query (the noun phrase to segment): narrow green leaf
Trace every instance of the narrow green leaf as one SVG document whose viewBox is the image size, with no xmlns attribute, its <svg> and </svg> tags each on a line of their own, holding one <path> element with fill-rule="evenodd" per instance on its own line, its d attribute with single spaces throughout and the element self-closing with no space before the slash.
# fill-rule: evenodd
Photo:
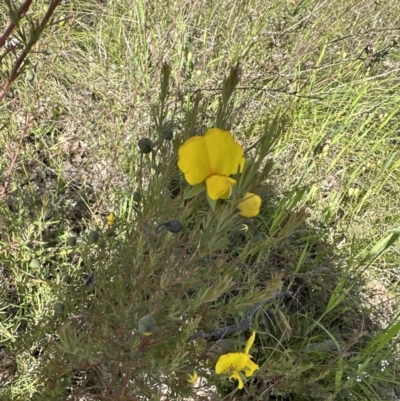
<svg viewBox="0 0 400 401">
<path fill-rule="evenodd" d="M 376 354 L 382 350 L 400 331 L 400 320 L 394 324 L 390 326 L 382 332 L 377 334 L 371 341 L 365 349 L 365 351 L 371 353 Z"/>
<path fill-rule="evenodd" d="M 217 200 L 214 200 L 209 197 L 207 193 L 207 200 L 212 210 L 215 211 L 216 206 L 217 202 Z"/>
<path fill-rule="evenodd" d="M 202 183 L 193 186 L 185 193 L 184 198 L 185 199 L 189 199 L 197 195 L 202 192 L 206 189 L 206 185 L 203 181 Z"/>
<path fill-rule="evenodd" d="M 371 249 L 370 254 L 371 255 L 380 254 L 385 251 L 391 246 L 399 239 L 400 235 L 400 227 L 399 227 L 393 231 L 393 233 L 387 236 L 380 241 Z"/>
</svg>

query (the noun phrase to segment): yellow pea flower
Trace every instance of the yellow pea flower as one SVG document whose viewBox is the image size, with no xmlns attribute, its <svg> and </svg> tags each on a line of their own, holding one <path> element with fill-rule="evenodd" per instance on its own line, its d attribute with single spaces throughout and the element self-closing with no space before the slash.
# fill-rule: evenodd
<svg viewBox="0 0 400 401">
<path fill-rule="evenodd" d="M 114 225 L 116 217 L 114 213 L 112 212 L 110 212 L 107 217 L 107 225 L 111 227 L 112 226 Z"/>
<path fill-rule="evenodd" d="M 252 376 L 259 366 L 251 360 L 251 356 L 249 353 L 255 339 L 255 330 L 247 342 L 244 352 L 238 352 L 225 354 L 220 356 L 216 364 L 215 370 L 217 374 L 229 374 L 230 379 L 236 379 L 238 382 L 238 389 L 242 389 L 244 385 L 240 372 L 244 372 L 245 376 L 248 377 Z"/>
<path fill-rule="evenodd" d="M 207 189 L 208 196 L 213 200 L 222 199 L 227 199 L 235 182 L 229 175 L 237 174 L 243 170 L 245 161 L 243 148 L 234 139 L 230 132 L 216 128 L 212 128 L 206 132 L 205 136 L 196 136 L 189 139 L 179 148 L 179 155 L 178 166 L 183 173 L 187 182 L 191 185 L 196 185 L 205 182 Z"/>
<path fill-rule="evenodd" d="M 224 199 L 229 199 L 233 187 L 237 181 L 229 176 L 243 171 L 245 161 L 243 148 L 234 139 L 230 132 L 216 128 L 212 128 L 206 132 L 205 136 L 196 136 L 189 139 L 180 147 L 179 152 L 178 166 L 183 173 L 187 182 L 191 185 L 196 185 L 205 182 L 206 187 L 209 198 L 213 200 Z M 261 198 L 257 195 L 248 192 L 238 206 L 241 215 L 248 218 L 258 216 L 261 204 Z"/>
<path fill-rule="evenodd" d="M 262 203 L 261 199 L 258 195 L 251 193 L 247 193 L 245 196 L 243 201 L 238 204 L 238 208 L 240 211 L 240 215 L 244 217 L 249 218 L 257 216 L 259 213 L 260 208 Z"/>
<path fill-rule="evenodd" d="M 189 379 L 188 377 L 187 381 L 192 384 L 195 383 L 198 378 L 198 375 L 196 371 L 193 371 L 193 375 L 189 374 L 188 375 Z"/>
</svg>

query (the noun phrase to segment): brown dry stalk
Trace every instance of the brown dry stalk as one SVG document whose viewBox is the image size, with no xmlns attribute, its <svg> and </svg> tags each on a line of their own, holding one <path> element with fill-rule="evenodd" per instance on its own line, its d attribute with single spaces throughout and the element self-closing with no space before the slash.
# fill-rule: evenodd
<svg viewBox="0 0 400 401">
<path fill-rule="evenodd" d="M 44 30 L 45 29 L 50 18 L 61 1 L 62 0 L 53 0 L 50 5 L 45 15 L 42 20 L 38 26 L 36 35 L 32 36 L 30 40 L 23 51 L 18 58 L 13 67 L 8 78 L 6 80 L 0 93 L 0 101 L 3 100 L 11 84 L 16 78 L 19 70 L 25 59 L 30 52 L 32 48 L 36 43 Z"/>
<path fill-rule="evenodd" d="M 20 69 L 24 61 L 46 27 L 51 17 L 61 0 L 52 0 L 45 15 L 39 25 L 38 24 L 36 35 L 32 36 L 25 48 L 19 56 L 12 69 L 7 79 L 6 79 L 0 92 L 0 102 L 4 99 L 8 90 L 12 83 L 17 77 Z M 17 147 L 12 157 L 7 173 L 6 177 L 0 192 L 0 201 L 6 195 L 9 183 L 11 179 L 12 172 L 16 164 L 21 148 L 23 139 L 25 136 L 29 127 L 33 121 L 33 116 L 29 114 L 27 117 L 19 139 Z M 3 46 L 15 27 L 14 22 L 11 22 L 0 39 L 0 48 Z M 26 0 L 24 4 L 20 8 L 17 13 L 19 20 L 28 10 L 33 0 Z"/>
<path fill-rule="evenodd" d="M 7 40 L 14 29 L 16 25 L 12 20 L 4 33 L 0 38 L 0 48 L 4 46 Z M 24 4 L 20 7 L 17 13 L 18 17 L 18 20 L 28 11 L 33 0 L 26 0 Z"/>
</svg>

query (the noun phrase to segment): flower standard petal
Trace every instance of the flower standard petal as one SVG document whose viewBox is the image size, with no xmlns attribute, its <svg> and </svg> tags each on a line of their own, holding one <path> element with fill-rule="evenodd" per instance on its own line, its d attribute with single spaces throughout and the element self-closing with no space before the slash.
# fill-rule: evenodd
<svg viewBox="0 0 400 401">
<path fill-rule="evenodd" d="M 245 161 L 244 155 L 244 151 L 240 144 L 236 143 L 230 132 L 216 128 L 212 128 L 205 133 L 204 138 L 206 145 L 212 170 L 212 174 L 217 175 L 223 175 L 227 176 L 241 172 L 242 172 Z"/>
<path fill-rule="evenodd" d="M 247 193 L 245 196 L 243 201 L 238 204 L 238 208 L 240 211 L 240 215 L 244 217 L 249 218 L 257 216 L 259 213 L 260 208 L 262 203 L 261 199 L 258 195 L 251 193 Z"/>
<path fill-rule="evenodd" d="M 230 195 L 232 186 L 236 184 L 235 180 L 229 177 L 217 175 L 212 175 L 206 179 L 207 192 L 209 197 L 214 200 L 221 199 L 227 199 Z"/>
<path fill-rule="evenodd" d="M 196 136 L 186 141 L 179 149 L 178 153 L 179 157 L 178 162 L 178 166 L 183 173 L 187 182 L 191 185 L 196 185 L 204 181 L 208 177 L 213 174 L 206 143 L 204 137 Z"/>
<path fill-rule="evenodd" d="M 249 354 L 249 352 L 255 340 L 256 332 L 254 331 L 253 330 L 252 334 L 248 340 L 246 345 L 245 352 L 247 354 Z"/>
</svg>

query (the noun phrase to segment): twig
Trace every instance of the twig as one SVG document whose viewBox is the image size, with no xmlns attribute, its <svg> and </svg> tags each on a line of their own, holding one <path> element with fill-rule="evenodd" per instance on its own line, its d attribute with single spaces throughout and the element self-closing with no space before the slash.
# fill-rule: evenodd
<svg viewBox="0 0 400 401">
<path fill-rule="evenodd" d="M 197 331 L 190 336 L 188 341 L 194 340 L 200 338 L 206 338 L 206 339 L 214 337 L 217 338 L 221 338 L 224 336 L 232 334 L 237 332 L 246 330 L 250 327 L 252 319 L 257 311 L 261 307 L 265 304 L 275 299 L 287 297 L 291 297 L 293 293 L 289 291 L 285 292 L 276 292 L 270 297 L 259 302 L 250 309 L 241 321 L 237 324 L 220 328 L 214 330 L 210 333 L 206 333 L 203 331 Z"/>
<path fill-rule="evenodd" d="M 0 93 L 0 101 L 3 100 L 11 84 L 16 78 L 19 70 L 22 64 L 34 45 L 35 45 L 44 29 L 45 29 L 49 20 L 55 9 L 59 4 L 62 0 L 53 0 L 50 5 L 46 13 L 38 27 L 35 35 L 33 35 L 23 51 L 20 55 L 15 63 L 11 72 L 9 76 L 6 80 Z"/>
<path fill-rule="evenodd" d="M 344 357 L 344 356 L 351 347 L 363 336 L 369 333 L 365 331 L 360 331 L 362 332 L 355 333 L 346 345 L 345 345 L 339 350 L 338 354 L 333 357 L 323 368 L 316 373 L 316 377 L 322 375 L 335 363 L 340 359 Z"/>
<path fill-rule="evenodd" d="M 245 154 L 252 150 L 252 149 L 256 148 L 261 141 L 261 138 L 259 139 L 245 150 L 244 152 Z"/>
<path fill-rule="evenodd" d="M 39 25 L 35 34 L 34 33 L 23 51 L 20 55 L 15 63 L 9 76 L 6 80 L 0 93 L 0 102 L 4 99 L 9 87 L 18 75 L 18 72 L 25 59 L 34 45 L 39 39 L 41 34 L 46 27 L 56 7 L 60 4 L 61 0 L 52 0 L 46 13 Z M 26 134 L 29 127 L 34 119 L 32 115 L 28 114 L 15 151 L 10 163 L 5 180 L 0 192 L 0 201 L 6 195 L 11 178 L 12 172 L 15 166 L 21 150 L 22 142 Z M 0 46 L 1 48 L 15 27 L 14 21 L 13 23 L 12 21 L 0 39 Z M 26 0 L 24 4 L 20 8 L 17 13 L 20 19 L 28 10 L 33 0 Z"/>
<path fill-rule="evenodd" d="M 12 20 L 4 33 L 0 38 L 0 48 L 4 46 L 6 42 L 6 41 L 14 29 L 16 25 Z M 26 0 L 24 4 L 20 7 L 17 13 L 18 17 L 18 20 L 28 11 L 33 0 Z"/>
<path fill-rule="evenodd" d="M 272 88 L 264 86 L 263 87 L 253 86 L 248 86 L 244 87 L 236 87 L 235 90 L 240 90 L 244 91 L 253 90 L 261 92 L 262 91 L 267 92 L 280 93 L 291 96 L 301 98 L 311 99 L 318 100 L 323 100 L 323 98 L 319 96 L 307 95 L 303 95 L 299 94 L 295 91 L 292 92 L 285 89 L 279 88 Z M 192 91 L 194 93 L 198 93 L 204 91 L 218 92 L 222 91 L 222 88 L 199 88 Z"/>
</svg>

